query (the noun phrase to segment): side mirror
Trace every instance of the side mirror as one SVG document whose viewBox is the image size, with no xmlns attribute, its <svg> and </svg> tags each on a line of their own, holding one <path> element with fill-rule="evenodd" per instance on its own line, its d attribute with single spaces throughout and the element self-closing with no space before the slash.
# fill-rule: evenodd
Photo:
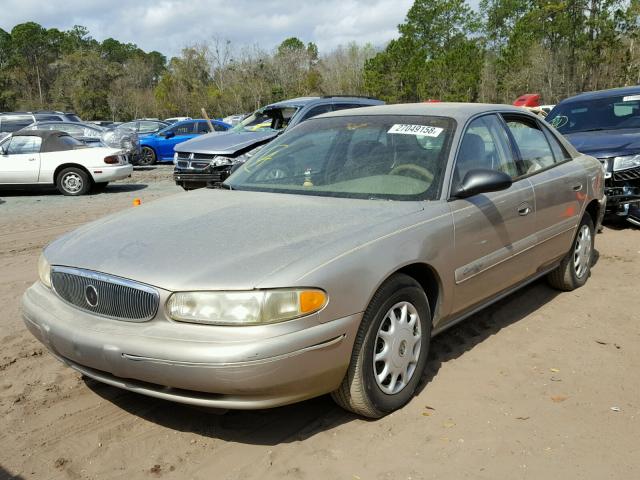
<svg viewBox="0 0 640 480">
<path fill-rule="evenodd" d="M 468 171 L 462 181 L 452 192 L 452 196 L 458 198 L 467 198 L 478 194 L 504 190 L 509 188 L 512 184 L 512 180 L 510 176 L 502 172 L 496 170 L 486 169 L 473 169 Z"/>
<path fill-rule="evenodd" d="M 169 139 L 175 137 L 175 132 L 168 132 L 162 135 L 163 136 L 167 139 Z"/>
</svg>

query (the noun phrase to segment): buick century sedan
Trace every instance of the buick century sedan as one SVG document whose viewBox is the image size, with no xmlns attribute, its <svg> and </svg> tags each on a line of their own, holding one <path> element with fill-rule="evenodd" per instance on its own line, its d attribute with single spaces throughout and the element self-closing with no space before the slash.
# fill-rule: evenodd
<svg viewBox="0 0 640 480">
<path fill-rule="evenodd" d="M 253 156 L 224 183 L 225 189 L 205 189 L 165 199 L 93 222 L 49 244 L 39 261 L 39 280 L 24 295 L 24 320 L 29 330 L 61 361 L 92 379 L 141 394 L 201 406 L 242 409 L 273 407 L 330 393 L 340 406 L 367 417 L 380 418 L 410 401 L 423 375 L 431 338 L 533 280 L 546 276 L 553 287 L 566 291 L 581 287 L 590 276 L 594 237 L 605 208 L 602 165 L 594 158 L 578 153 L 556 130 L 522 109 L 501 105 L 435 103 L 368 107 L 325 114 L 294 127 Z"/>
</svg>

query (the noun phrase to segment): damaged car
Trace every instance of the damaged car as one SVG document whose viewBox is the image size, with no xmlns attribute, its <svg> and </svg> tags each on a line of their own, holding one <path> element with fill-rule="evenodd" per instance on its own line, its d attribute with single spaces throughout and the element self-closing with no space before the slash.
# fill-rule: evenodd
<svg viewBox="0 0 640 480">
<path fill-rule="evenodd" d="M 547 121 L 566 137 L 578 151 L 599 158 L 605 171 L 605 191 L 607 198 L 607 210 L 612 216 L 623 219 L 640 228 L 640 86 L 636 86 L 585 93 L 563 100 L 548 114 Z"/>
<path fill-rule="evenodd" d="M 594 252 L 594 240 L 604 206 L 603 171 L 598 160 L 578 152 L 544 121 L 520 108 L 503 105 L 436 103 L 377 106 L 323 114 L 288 130 L 239 167 L 220 189 L 205 189 L 161 199 L 87 224 L 47 245 L 39 261 L 39 279 L 23 296 L 23 318 L 28 329 L 57 359 L 86 376 L 115 387 L 166 400 L 223 409 L 260 409 L 293 403 L 329 393 L 340 406 L 365 417 L 379 418 L 407 404 L 419 389 L 428 360 L 431 338 L 525 285 L 545 275 L 553 287 L 566 292 L 583 286 L 589 280 Z"/>
<path fill-rule="evenodd" d="M 174 177 L 175 183 L 186 190 L 219 186 L 230 174 L 235 166 L 247 161 L 260 148 L 289 128 L 320 114 L 347 109 L 384 104 L 382 101 L 368 97 L 336 96 L 327 96 L 323 97 L 304 97 L 287 100 L 266 106 L 254 112 L 224 134 L 210 134 L 176 145 L 174 159 L 175 168 Z"/>
</svg>

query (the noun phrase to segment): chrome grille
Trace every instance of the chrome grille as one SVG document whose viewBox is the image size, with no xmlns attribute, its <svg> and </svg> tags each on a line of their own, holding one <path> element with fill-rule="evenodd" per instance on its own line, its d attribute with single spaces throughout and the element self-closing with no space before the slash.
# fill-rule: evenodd
<svg viewBox="0 0 640 480">
<path fill-rule="evenodd" d="M 184 160 L 178 160 L 177 162 L 177 166 L 180 168 L 188 168 L 189 164 L 189 162 Z"/>
<path fill-rule="evenodd" d="M 53 266 L 51 273 L 51 283 L 58 296 L 68 303 L 82 310 L 119 320 L 132 321 L 147 321 L 154 317 L 158 309 L 159 303 L 159 293 L 152 287 L 125 279 L 87 270 L 65 267 Z M 92 302 L 88 290 L 92 287 L 96 290 L 97 296 L 97 302 Z"/>
</svg>

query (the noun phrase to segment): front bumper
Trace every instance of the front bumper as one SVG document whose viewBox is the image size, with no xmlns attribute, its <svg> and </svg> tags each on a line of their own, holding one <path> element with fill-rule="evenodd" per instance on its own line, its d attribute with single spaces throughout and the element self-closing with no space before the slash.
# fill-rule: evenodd
<svg viewBox="0 0 640 480">
<path fill-rule="evenodd" d="M 610 211 L 618 210 L 620 205 L 629 204 L 640 204 L 640 167 L 617 171 L 612 171 L 608 173 L 605 182 L 605 193 L 608 198 L 608 206 Z"/>
<path fill-rule="evenodd" d="M 124 179 L 130 177 L 133 171 L 133 165 L 129 164 L 108 166 L 96 168 L 91 168 L 90 171 L 94 181 L 97 183 L 114 181 Z"/>
<path fill-rule="evenodd" d="M 348 367 L 354 340 L 361 318 L 359 314 L 324 323 L 310 323 L 309 318 L 262 327 L 222 327 L 182 324 L 164 319 L 160 313 L 150 322 L 137 323 L 113 320 L 83 312 L 63 302 L 51 291 L 38 282 L 28 289 L 23 298 L 23 317 L 27 327 L 58 359 L 89 377 L 108 384 L 147 395 L 189 404 L 228 409 L 249 409 L 274 407 L 318 396 L 337 389 Z M 258 328 L 271 334 L 251 335 L 251 328 Z M 225 337 L 219 334 L 223 330 L 231 333 Z M 300 328 L 301 322 L 306 322 L 307 328 Z"/>
<path fill-rule="evenodd" d="M 229 169 L 223 169 L 203 171 L 200 173 L 192 173 L 194 171 L 175 169 L 173 176 L 175 183 L 186 188 L 219 187 L 229 175 Z"/>
</svg>

